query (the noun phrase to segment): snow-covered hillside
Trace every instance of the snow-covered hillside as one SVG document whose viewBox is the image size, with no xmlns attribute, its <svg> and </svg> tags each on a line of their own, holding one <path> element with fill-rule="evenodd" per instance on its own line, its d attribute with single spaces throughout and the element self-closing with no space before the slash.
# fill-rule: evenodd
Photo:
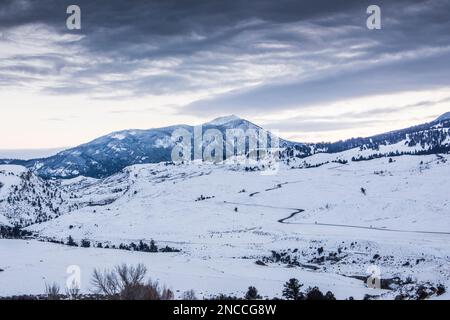
<svg viewBox="0 0 450 320">
<path fill-rule="evenodd" d="M 1 255 L 9 253 L 10 259 L 0 276 L 1 295 L 41 291 L 36 280 L 17 288 L 7 279 L 24 271 L 31 263 L 33 272 L 52 280 L 62 280 L 57 274 L 67 264 L 80 264 L 90 270 L 95 267 L 106 267 L 119 262 L 145 262 L 157 278 L 177 289 L 193 289 L 206 294 L 240 292 L 250 285 L 260 286 L 269 297 L 280 293 L 283 282 L 295 276 L 308 285 L 317 285 L 324 290 L 330 290 L 342 299 L 351 296 L 361 298 L 366 294 L 378 295 L 387 299 L 393 298 L 407 287 L 406 282 L 450 285 L 450 271 L 447 267 L 450 261 L 450 200 L 448 196 L 450 164 L 450 155 L 425 155 L 375 159 L 368 161 L 330 162 L 319 166 L 294 166 L 283 163 L 275 175 L 264 175 L 237 165 L 216 165 L 200 163 L 180 164 L 162 163 L 130 166 L 119 173 L 104 179 L 79 178 L 54 182 L 75 209 L 61 211 L 57 218 L 29 226 L 27 230 L 38 233 L 40 238 L 66 241 L 70 235 L 78 242 L 87 238 L 93 245 L 112 246 L 155 240 L 159 247 L 169 246 L 182 251 L 177 253 L 130 253 L 122 250 L 74 248 L 53 244 L 13 242 L 19 252 L 35 251 L 31 259 L 43 259 L 45 265 L 55 262 L 55 266 L 49 269 L 42 268 L 27 259 L 9 252 L 7 240 L 0 240 Z M 379 290 L 366 288 L 363 278 L 372 264 L 380 268 L 382 278 L 398 285 L 396 290 Z M 1 192 L 20 182 L 16 176 L 4 175 L 0 178 L 4 185 Z M 48 256 L 50 251 L 73 258 L 56 261 Z M 350 156 L 349 151 L 337 156 Z M 9 169 L 1 166 L 0 171 Z"/>
<path fill-rule="evenodd" d="M 96 179 L 91 178 L 79 177 L 68 180 L 45 180 L 35 175 L 32 171 L 21 166 L 13 165 L 0 165 L 0 222 L 4 221 L 11 225 L 17 225 L 23 227 L 31 224 L 43 222 L 86 206 L 91 207 L 111 203 L 126 191 L 127 186 L 122 185 L 127 173 L 117 175 L 112 183 L 108 183 L 108 179 L 101 181 L 102 186 L 101 191 L 95 188 L 98 182 Z"/>
<path fill-rule="evenodd" d="M 6 165 L 0 166 L 0 216 L 7 219 L 10 224 L 17 224 L 22 226 L 51 219 L 58 216 L 63 212 L 67 210 L 67 204 L 64 200 L 65 196 L 64 192 L 58 186 L 58 184 L 52 181 L 44 181 L 25 168 L 20 166 Z"/>
</svg>

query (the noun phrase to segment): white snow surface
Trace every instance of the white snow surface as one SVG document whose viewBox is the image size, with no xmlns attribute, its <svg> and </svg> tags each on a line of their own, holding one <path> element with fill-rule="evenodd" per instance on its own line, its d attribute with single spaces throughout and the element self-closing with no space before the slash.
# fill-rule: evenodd
<svg viewBox="0 0 450 320">
<path fill-rule="evenodd" d="M 149 164 L 128 167 L 120 173 L 102 180 L 78 178 L 63 182 L 64 193 L 73 195 L 66 200 L 80 204 L 78 209 L 65 212 L 55 219 L 27 227 L 43 237 L 65 240 L 70 235 L 77 241 L 88 238 L 92 243 L 115 244 L 155 240 L 159 247 L 168 246 L 183 250 L 178 253 L 150 253 L 108 249 L 76 248 L 31 240 L 0 240 L 0 292 L 0 296 L 27 293 L 42 293 L 46 282 L 65 283 L 67 265 L 79 265 L 83 270 L 83 291 L 90 290 L 89 278 L 94 268 L 108 268 L 121 263 L 143 263 L 148 267 L 150 277 L 180 292 L 193 288 L 201 298 L 220 293 L 242 295 L 250 285 L 256 286 L 262 295 L 269 297 L 280 296 L 284 282 L 294 276 L 307 286 L 317 286 L 323 291 L 331 290 L 340 300 L 352 296 L 359 300 L 366 294 L 377 295 L 382 299 L 394 299 L 394 292 L 367 288 L 364 282 L 351 277 L 367 275 L 367 268 L 373 264 L 380 268 L 382 278 L 409 277 L 419 282 L 450 285 L 450 202 L 449 191 L 450 155 L 397 156 L 392 163 L 386 158 L 340 164 L 331 162 L 316 168 L 294 169 L 282 164 L 277 174 L 265 175 L 258 171 L 247 172 L 238 166 L 215 165 L 194 163 L 181 165 Z M 289 250 L 303 265 L 314 266 L 316 270 L 306 267 L 292 266 L 279 262 L 267 262 L 267 266 L 256 265 L 255 261 L 271 256 L 271 251 Z M 0 174 L 0 181 L 4 184 L 0 196 L 13 184 L 17 184 L 16 178 Z M 320 263 L 313 259 L 339 252 L 340 261 Z M 318 158 L 317 163 L 326 162 L 324 153 L 307 158 Z M 0 166 L 0 171 L 23 170 L 17 167 Z M 282 222 L 278 221 L 292 215 L 298 209 L 305 210 Z M 325 249 L 322 254 L 317 253 L 319 248 Z"/>
</svg>

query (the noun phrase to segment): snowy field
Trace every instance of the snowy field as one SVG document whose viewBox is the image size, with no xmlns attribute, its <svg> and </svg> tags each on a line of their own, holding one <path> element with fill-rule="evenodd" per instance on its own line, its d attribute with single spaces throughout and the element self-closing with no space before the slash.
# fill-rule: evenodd
<svg viewBox="0 0 450 320">
<path fill-rule="evenodd" d="M 316 168 L 294 169 L 283 165 L 275 175 L 263 175 L 258 171 L 250 172 L 234 167 L 195 164 L 174 166 L 161 164 L 132 166 L 120 173 L 103 180 L 80 178 L 65 181 L 57 185 L 65 204 L 77 204 L 79 209 L 63 212 L 59 217 L 27 228 L 43 237 L 66 241 L 69 234 L 78 242 L 86 238 L 93 244 L 119 245 L 154 240 L 159 247 L 168 246 L 182 250 L 177 253 L 151 253 L 109 249 L 76 248 L 33 240 L 0 240 L 0 290 L 0 296 L 43 292 L 46 283 L 57 282 L 64 286 L 67 265 L 80 265 L 82 272 L 82 289 L 87 292 L 91 289 L 89 281 L 93 268 L 110 268 L 119 263 L 136 264 L 142 262 L 148 267 L 151 278 L 169 286 L 179 294 L 192 288 L 201 298 L 220 293 L 242 296 L 250 285 L 256 286 L 263 296 L 280 297 L 283 283 L 294 276 L 307 286 L 317 286 L 323 291 L 331 291 L 339 298 L 363 298 L 365 294 L 375 295 L 382 299 L 393 299 L 398 291 L 367 288 L 364 281 L 355 277 L 368 276 L 367 268 L 374 265 L 380 269 L 382 279 L 412 279 L 414 283 L 426 282 L 450 286 L 450 167 L 449 156 L 395 156 L 393 163 L 386 158 L 344 164 L 330 163 Z M 0 193 L 5 198 L 6 189 L 18 182 L 17 177 L 4 173 L 4 186 Z M 273 258 L 272 251 L 289 255 L 292 263 Z M 20 168 L 0 165 L 0 171 L 20 172 Z M 0 223 L 6 219 L 0 213 Z M 265 265 L 255 264 L 260 259 Z"/>
<path fill-rule="evenodd" d="M 243 296 L 250 285 L 256 286 L 262 295 L 269 297 L 281 296 L 283 284 L 290 278 L 295 277 L 305 280 L 306 285 L 319 285 L 321 288 L 331 290 L 339 286 L 338 298 L 347 298 L 350 294 L 360 298 L 365 294 L 374 291 L 364 287 L 361 281 L 354 279 L 348 279 L 331 274 L 320 274 L 299 269 L 291 269 L 280 266 L 257 267 L 252 260 L 241 259 L 219 258 L 210 259 L 194 257 L 181 253 L 148 253 L 90 248 L 75 248 L 53 244 L 34 241 L 14 240 L 0 240 L 0 254 L 2 258 L 2 267 L 5 271 L 0 274 L 0 296 L 23 294 L 42 294 L 46 283 L 50 284 L 57 282 L 63 289 L 68 275 L 65 270 L 71 265 L 78 265 L 81 269 L 81 284 L 83 292 L 89 292 L 92 288 L 90 281 L 94 268 L 112 268 L 116 265 L 124 263 L 133 264 L 144 263 L 148 269 L 151 278 L 173 289 L 177 297 L 194 287 L 197 297 L 207 297 L 222 292 L 239 296 Z"/>
</svg>

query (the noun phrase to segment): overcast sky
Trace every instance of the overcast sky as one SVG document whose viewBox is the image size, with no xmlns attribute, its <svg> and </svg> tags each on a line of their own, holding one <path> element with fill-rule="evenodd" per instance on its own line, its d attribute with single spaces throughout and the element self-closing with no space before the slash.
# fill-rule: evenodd
<svg viewBox="0 0 450 320">
<path fill-rule="evenodd" d="M 218 116 L 235 114 L 270 129 L 279 130 L 283 138 L 301 141 L 326 141 L 374 134 L 428 121 L 450 109 L 450 0 L 415 1 L 315 0 L 265 0 L 259 1 L 237 0 L 122 1 L 62 0 L 1 0 L 0 8 L 0 149 L 43 148 L 74 146 L 115 130 L 158 127 L 180 123 L 198 124 Z M 381 6 L 382 30 L 370 30 L 366 28 L 367 8 L 371 3 Z M 66 25 L 66 9 L 72 3 L 81 7 L 81 30 L 67 30 Z"/>
</svg>

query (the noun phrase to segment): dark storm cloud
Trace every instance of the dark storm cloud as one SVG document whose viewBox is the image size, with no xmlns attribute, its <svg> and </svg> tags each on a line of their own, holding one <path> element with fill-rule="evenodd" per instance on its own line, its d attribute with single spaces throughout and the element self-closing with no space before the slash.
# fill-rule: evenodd
<svg viewBox="0 0 450 320">
<path fill-rule="evenodd" d="M 225 109 L 231 112 L 237 112 L 243 109 L 250 112 L 265 111 L 285 109 L 330 102 L 369 95 L 392 93 L 420 89 L 429 89 L 438 88 L 444 85 L 450 86 L 450 50 L 445 53 L 426 58 L 419 56 L 406 61 L 402 60 L 380 64 L 363 66 L 358 70 L 346 70 L 333 74 L 326 74 L 317 79 L 306 81 L 262 85 L 252 89 L 228 93 L 208 100 L 197 101 L 189 105 L 187 109 L 193 111 L 204 112 L 212 108 Z"/>
<path fill-rule="evenodd" d="M 383 17 L 383 29 L 379 31 L 370 31 L 362 27 L 342 35 L 338 38 L 322 44 L 322 48 L 331 48 L 336 47 L 350 54 L 355 51 L 345 46 L 345 42 L 362 43 L 374 41 L 376 44 L 358 56 L 341 59 L 327 53 L 323 55 L 311 52 L 312 59 L 318 63 L 333 63 L 337 67 L 321 72 L 315 72 L 307 79 L 296 80 L 265 84 L 249 89 L 238 90 L 209 99 L 195 102 L 189 105 L 187 110 L 201 113 L 208 110 L 228 110 L 232 113 L 244 109 L 250 113 L 260 111 L 277 110 L 333 101 L 360 96 L 383 93 L 390 93 L 407 90 L 426 89 L 450 85 L 450 77 L 447 76 L 450 70 L 450 2 L 446 1 L 425 1 L 421 3 L 409 2 L 381 5 Z M 352 12 L 347 16 L 349 25 L 364 25 L 364 22 L 352 17 L 359 17 L 365 19 L 364 15 L 356 15 Z M 330 19 L 336 28 L 348 26 L 338 16 Z M 313 48 L 320 40 L 315 39 L 308 44 Z M 340 68 L 340 64 L 348 64 L 347 68 Z M 396 55 L 402 58 L 395 59 Z"/>
<path fill-rule="evenodd" d="M 42 25 L 58 37 L 48 40 L 49 54 L 20 52 L 6 58 L 0 68 L 0 83 L 21 86 L 35 80 L 41 90 L 55 94 L 69 94 L 88 93 L 98 95 L 117 92 L 117 96 L 141 96 L 156 94 L 227 91 L 211 98 L 192 103 L 183 110 L 187 113 L 202 114 L 221 114 L 235 112 L 258 113 L 262 110 L 271 111 L 383 92 L 391 92 L 449 85 L 449 54 L 450 6 L 448 0 L 416 1 L 367 1 L 363 0 L 305 1 L 296 0 L 226 1 L 201 0 L 157 1 L 6 0 L 0 3 L 0 43 L 14 44 L 27 34 L 8 33 L 20 26 Z M 365 27 L 367 6 L 374 2 L 382 7 L 383 30 L 371 31 Z M 71 4 L 80 5 L 82 13 L 82 31 L 65 30 L 66 8 Z M 69 37 L 80 35 L 79 39 Z"/>
<path fill-rule="evenodd" d="M 104 33 L 108 30 L 112 32 L 124 32 L 129 40 L 145 38 L 150 35 L 169 36 L 187 34 L 193 31 L 206 33 L 253 18 L 280 23 L 296 21 L 346 10 L 362 2 L 357 0 L 337 0 L 331 1 L 317 0 L 313 1 L 281 0 L 276 2 L 271 0 L 248 1 L 244 0 L 225 1 L 209 0 L 162 0 L 158 1 L 152 0 L 115 1 L 107 0 L 100 1 L 82 0 L 73 1 L 61 0 L 3 0 L 0 4 L 0 26 L 9 27 L 29 23 L 43 22 L 64 28 L 65 16 L 65 10 L 68 5 L 75 4 L 79 5 L 84 13 L 83 17 L 84 25 L 90 32 L 97 28 L 104 28 Z"/>
</svg>

